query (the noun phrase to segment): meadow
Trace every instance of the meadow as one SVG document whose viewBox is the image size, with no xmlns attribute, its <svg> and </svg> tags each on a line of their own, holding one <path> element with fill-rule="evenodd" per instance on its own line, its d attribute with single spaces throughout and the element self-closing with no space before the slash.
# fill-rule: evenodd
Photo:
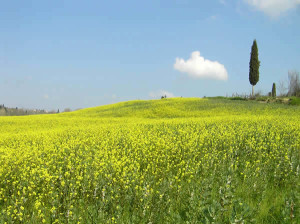
<svg viewBox="0 0 300 224">
<path fill-rule="evenodd" d="M 168 99 L 143 101 L 139 100 L 80 110 L 74 112 L 49 115 L 38 115 L 14 117 L 0 117 L 0 223 L 168 223 L 300 223 L 300 107 L 282 104 L 220 99 L 175 98 Z"/>
</svg>

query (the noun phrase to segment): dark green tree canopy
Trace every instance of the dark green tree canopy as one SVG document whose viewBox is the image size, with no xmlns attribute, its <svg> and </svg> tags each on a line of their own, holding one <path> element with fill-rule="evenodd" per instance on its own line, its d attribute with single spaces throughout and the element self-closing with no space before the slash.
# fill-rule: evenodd
<svg viewBox="0 0 300 224">
<path fill-rule="evenodd" d="M 250 64 L 249 62 L 250 67 L 249 72 L 249 79 L 250 83 L 252 86 L 256 85 L 259 80 L 259 70 L 260 62 L 258 58 L 258 49 L 256 40 L 254 40 L 253 43 L 251 51 Z"/>
<path fill-rule="evenodd" d="M 277 84 L 273 83 L 272 88 L 272 97 L 276 97 L 276 85 Z"/>
</svg>

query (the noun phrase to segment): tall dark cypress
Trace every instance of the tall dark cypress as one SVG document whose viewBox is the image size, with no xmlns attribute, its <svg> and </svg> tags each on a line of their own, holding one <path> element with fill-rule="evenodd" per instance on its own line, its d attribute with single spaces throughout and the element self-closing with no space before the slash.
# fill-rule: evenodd
<svg viewBox="0 0 300 224">
<path fill-rule="evenodd" d="M 277 84 L 273 83 L 272 88 L 272 97 L 276 97 L 276 85 Z"/>
<path fill-rule="evenodd" d="M 258 49 L 256 40 L 254 40 L 253 43 L 251 51 L 250 61 L 249 66 L 249 79 L 250 83 L 252 86 L 252 96 L 254 96 L 254 87 L 257 83 L 259 80 L 259 70 L 260 62 L 258 58 Z"/>
</svg>

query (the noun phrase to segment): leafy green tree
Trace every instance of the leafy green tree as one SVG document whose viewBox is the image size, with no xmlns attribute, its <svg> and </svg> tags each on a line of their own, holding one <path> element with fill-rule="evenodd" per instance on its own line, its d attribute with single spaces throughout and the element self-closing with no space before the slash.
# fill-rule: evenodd
<svg viewBox="0 0 300 224">
<path fill-rule="evenodd" d="M 259 70 L 260 62 L 258 58 L 258 49 L 256 40 L 254 40 L 253 43 L 251 51 L 250 61 L 249 66 L 249 79 L 250 83 L 252 86 L 252 96 L 254 96 L 254 87 L 257 83 L 259 80 Z"/>
<path fill-rule="evenodd" d="M 272 97 L 276 97 L 276 85 L 277 84 L 273 83 L 272 90 Z"/>
</svg>

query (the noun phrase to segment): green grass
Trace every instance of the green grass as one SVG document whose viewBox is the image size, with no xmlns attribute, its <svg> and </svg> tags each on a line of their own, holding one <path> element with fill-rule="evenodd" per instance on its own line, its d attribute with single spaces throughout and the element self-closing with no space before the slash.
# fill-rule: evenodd
<svg viewBox="0 0 300 224">
<path fill-rule="evenodd" d="M 249 114 L 258 113 L 262 115 L 271 114 L 269 115 L 276 114 L 277 115 L 279 111 L 283 114 L 292 113 L 299 111 L 299 108 L 291 108 L 287 105 L 270 104 L 264 105 L 255 101 L 231 100 L 220 98 L 167 98 L 169 99 L 155 100 L 141 100 L 131 101 L 85 109 L 69 113 L 62 113 L 61 116 L 79 116 L 108 118 L 113 117 L 123 117 L 154 118 L 158 119 L 165 118 L 176 118 L 199 117 L 242 115 Z"/>
</svg>

